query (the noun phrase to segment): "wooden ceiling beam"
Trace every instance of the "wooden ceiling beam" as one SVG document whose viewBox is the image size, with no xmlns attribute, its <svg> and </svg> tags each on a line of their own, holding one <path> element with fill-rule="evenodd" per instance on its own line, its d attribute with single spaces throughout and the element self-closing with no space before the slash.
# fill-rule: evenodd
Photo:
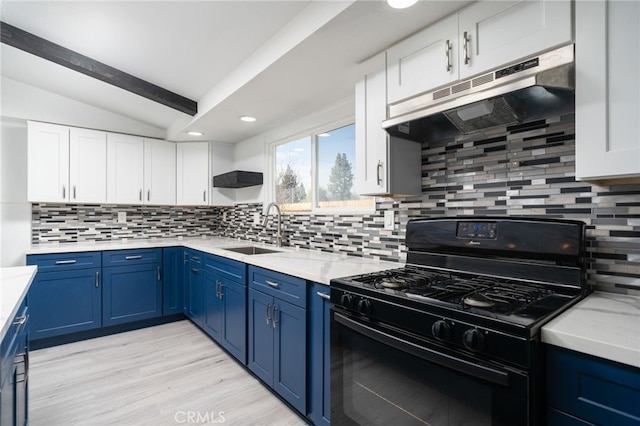
<svg viewBox="0 0 640 426">
<path fill-rule="evenodd" d="M 1 42 L 86 75 L 115 86 L 192 116 L 197 113 L 197 102 L 124 72 L 35 35 L 0 21 L 1 35 Z"/>
</svg>

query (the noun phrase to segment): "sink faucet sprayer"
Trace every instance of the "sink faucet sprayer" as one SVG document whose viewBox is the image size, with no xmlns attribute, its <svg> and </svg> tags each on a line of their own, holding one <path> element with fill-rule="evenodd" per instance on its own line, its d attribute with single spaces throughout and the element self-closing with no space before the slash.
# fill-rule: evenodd
<svg viewBox="0 0 640 426">
<path fill-rule="evenodd" d="M 281 219 L 281 211 L 279 207 L 275 202 L 271 202 L 268 206 L 266 210 L 264 219 L 263 223 L 263 227 L 266 227 L 269 216 L 270 211 L 272 206 L 276 208 L 277 212 L 277 234 L 276 239 L 277 243 L 277 247 L 281 247 L 282 243 Z"/>
</svg>

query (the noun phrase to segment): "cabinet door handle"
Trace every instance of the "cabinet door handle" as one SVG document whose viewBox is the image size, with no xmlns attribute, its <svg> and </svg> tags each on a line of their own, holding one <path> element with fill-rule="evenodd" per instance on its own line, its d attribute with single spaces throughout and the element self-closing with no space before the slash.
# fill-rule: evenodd
<svg viewBox="0 0 640 426">
<path fill-rule="evenodd" d="M 470 36 L 466 30 L 463 34 L 463 46 L 464 60 L 464 64 L 467 65 L 469 64 L 470 60 L 469 50 Z"/>
<path fill-rule="evenodd" d="M 142 189 L 140 189 L 139 194 L 139 201 L 142 201 L 143 199 L 143 195 L 142 195 L 143 193 Z"/>
<path fill-rule="evenodd" d="M 199 256 L 192 256 L 192 260 L 197 261 L 201 260 L 200 259 Z"/>
<path fill-rule="evenodd" d="M 267 285 L 273 288 L 277 289 L 281 286 L 279 284 L 268 280 L 265 281 Z"/>
<path fill-rule="evenodd" d="M 131 256 L 127 256 L 126 255 L 125 260 L 133 260 L 142 259 L 142 255 L 132 255 Z"/>
<path fill-rule="evenodd" d="M 147 201 L 150 201 L 150 190 L 148 190 L 147 193 Z"/>
<path fill-rule="evenodd" d="M 76 263 L 76 260 L 58 260 L 60 261 L 56 261 L 55 264 L 58 265 L 72 264 Z"/>
<path fill-rule="evenodd" d="M 216 282 L 216 298 L 220 299 L 220 283 L 217 279 Z"/>
<path fill-rule="evenodd" d="M 162 280 L 161 268 L 159 265 L 157 268 L 157 280 L 160 281 Z"/>
<path fill-rule="evenodd" d="M 274 330 L 277 326 L 278 322 L 277 315 L 278 317 L 278 309 L 276 305 L 274 303 L 273 308 L 273 314 L 272 323 Z"/>
<path fill-rule="evenodd" d="M 13 323 L 13 325 L 21 326 L 25 324 L 27 320 L 27 315 L 24 315 L 20 317 L 17 317 Z"/>
<path fill-rule="evenodd" d="M 268 326 L 271 319 L 270 314 L 271 308 L 271 304 L 269 303 L 267 303 L 266 310 L 266 323 Z"/>
<path fill-rule="evenodd" d="M 76 185 L 74 185 L 73 188 L 73 198 L 75 199 L 77 198 L 76 193 Z"/>
<path fill-rule="evenodd" d="M 445 45 L 446 66 L 446 72 L 450 72 L 452 68 L 451 57 L 451 53 L 452 47 L 450 41 L 451 40 L 446 40 Z"/>
<path fill-rule="evenodd" d="M 192 268 L 192 272 L 194 273 L 198 273 L 200 271 L 196 268 Z"/>
<path fill-rule="evenodd" d="M 184 264 L 187 264 L 188 262 L 188 252 L 186 251 L 184 251 L 183 256 L 183 260 Z"/>
<path fill-rule="evenodd" d="M 62 187 L 62 199 L 66 199 L 66 188 L 64 184 Z"/>
<path fill-rule="evenodd" d="M 206 191 L 207 190 L 203 191 L 203 202 L 206 202 Z"/>
<path fill-rule="evenodd" d="M 377 172 L 376 170 L 377 178 L 377 183 L 378 185 L 382 185 L 381 171 L 383 166 L 381 159 L 380 161 L 379 159 L 377 166 Z"/>
<path fill-rule="evenodd" d="M 98 288 L 99 288 L 99 274 L 98 270 L 95 274 L 95 287 Z"/>
<path fill-rule="evenodd" d="M 318 291 L 316 294 L 320 297 L 327 300 L 330 300 L 330 295 L 326 293 Z"/>
<path fill-rule="evenodd" d="M 219 282 L 219 299 L 223 299 L 224 293 L 223 295 L 223 290 L 224 284 L 223 286 L 222 282 Z"/>
</svg>

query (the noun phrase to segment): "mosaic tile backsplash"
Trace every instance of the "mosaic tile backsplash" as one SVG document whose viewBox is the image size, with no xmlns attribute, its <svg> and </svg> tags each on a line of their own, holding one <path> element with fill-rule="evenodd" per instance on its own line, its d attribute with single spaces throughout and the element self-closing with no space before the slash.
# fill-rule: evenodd
<svg viewBox="0 0 640 426">
<path fill-rule="evenodd" d="M 283 214 L 284 245 L 401 262 L 405 261 L 404 228 L 410 218 L 464 215 L 501 215 L 551 217 L 581 220 L 587 224 L 588 283 L 601 290 L 640 293 L 640 184 L 615 183 L 611 185 L 574 181 L 575 142 L 574 115 L 568 115 L 505 128 L 499 128 L 443 141 L 422 143 L 422 196 L 408 199 L 378 199 L 375 212 L 367 214 Z M 262 203 L 226 207 L 185 207 L 34 204 L 32 210 L 33 227 L 32 240 L 34 244 L 51 241 L 62 242 L 132 238 L 220 235 L 256 241 L 275 242 L 275 221 L 270 219 L 266 228 L 253 224 L 253 213 L 262 211 Z M 394 231 L 384 230 L 383 211 L 395 210 L 396 226 Z M 127 211 L 127 224 L 117 223 L 117 211 Z"/>
</svg>

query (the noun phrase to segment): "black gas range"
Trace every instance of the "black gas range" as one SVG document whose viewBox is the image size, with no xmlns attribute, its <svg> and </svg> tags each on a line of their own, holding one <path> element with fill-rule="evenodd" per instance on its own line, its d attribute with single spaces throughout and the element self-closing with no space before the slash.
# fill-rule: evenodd
<svg viewBox="0 0 640 426">
<path fill-rule="evenodd" d="M 407 261 L 404 267 L 380 272 L 331 280 L 331 300 L 334 304 L 331 329 L 338 328 L 336 343 L 338 350 L 345 347 L 343 327 L 356 334 L 367 335 L 383 345 L 466 375 L 471 380 L 486 380 L 513 386 L 509 371 L 524 378 L 525 383 L 518 389 L 511 387 L 509 392 L 521 392 L 521 413 L 501 414 L 498 407 L 492 412 L 490 424 L 534 424 L 539 423 L 532 412 L 541 399 L 541 374 L 539 340 L 541 326 L 585 296 L 584 223 L 578 221 L 503 217 L 457 217 L 411 220 L 406 231 Z M 344 381 L 343 377 L 337 394 L 341 401 L 335 401 L 338 419 L 344 418 Z M 499 389 L 493 389 L 488 395 L 498 399 Z M 512 403 L 510 410 L 518 411 L 517 404 Z M 336 354 L 336 360 L 345 358 Z"/>
</svg>

